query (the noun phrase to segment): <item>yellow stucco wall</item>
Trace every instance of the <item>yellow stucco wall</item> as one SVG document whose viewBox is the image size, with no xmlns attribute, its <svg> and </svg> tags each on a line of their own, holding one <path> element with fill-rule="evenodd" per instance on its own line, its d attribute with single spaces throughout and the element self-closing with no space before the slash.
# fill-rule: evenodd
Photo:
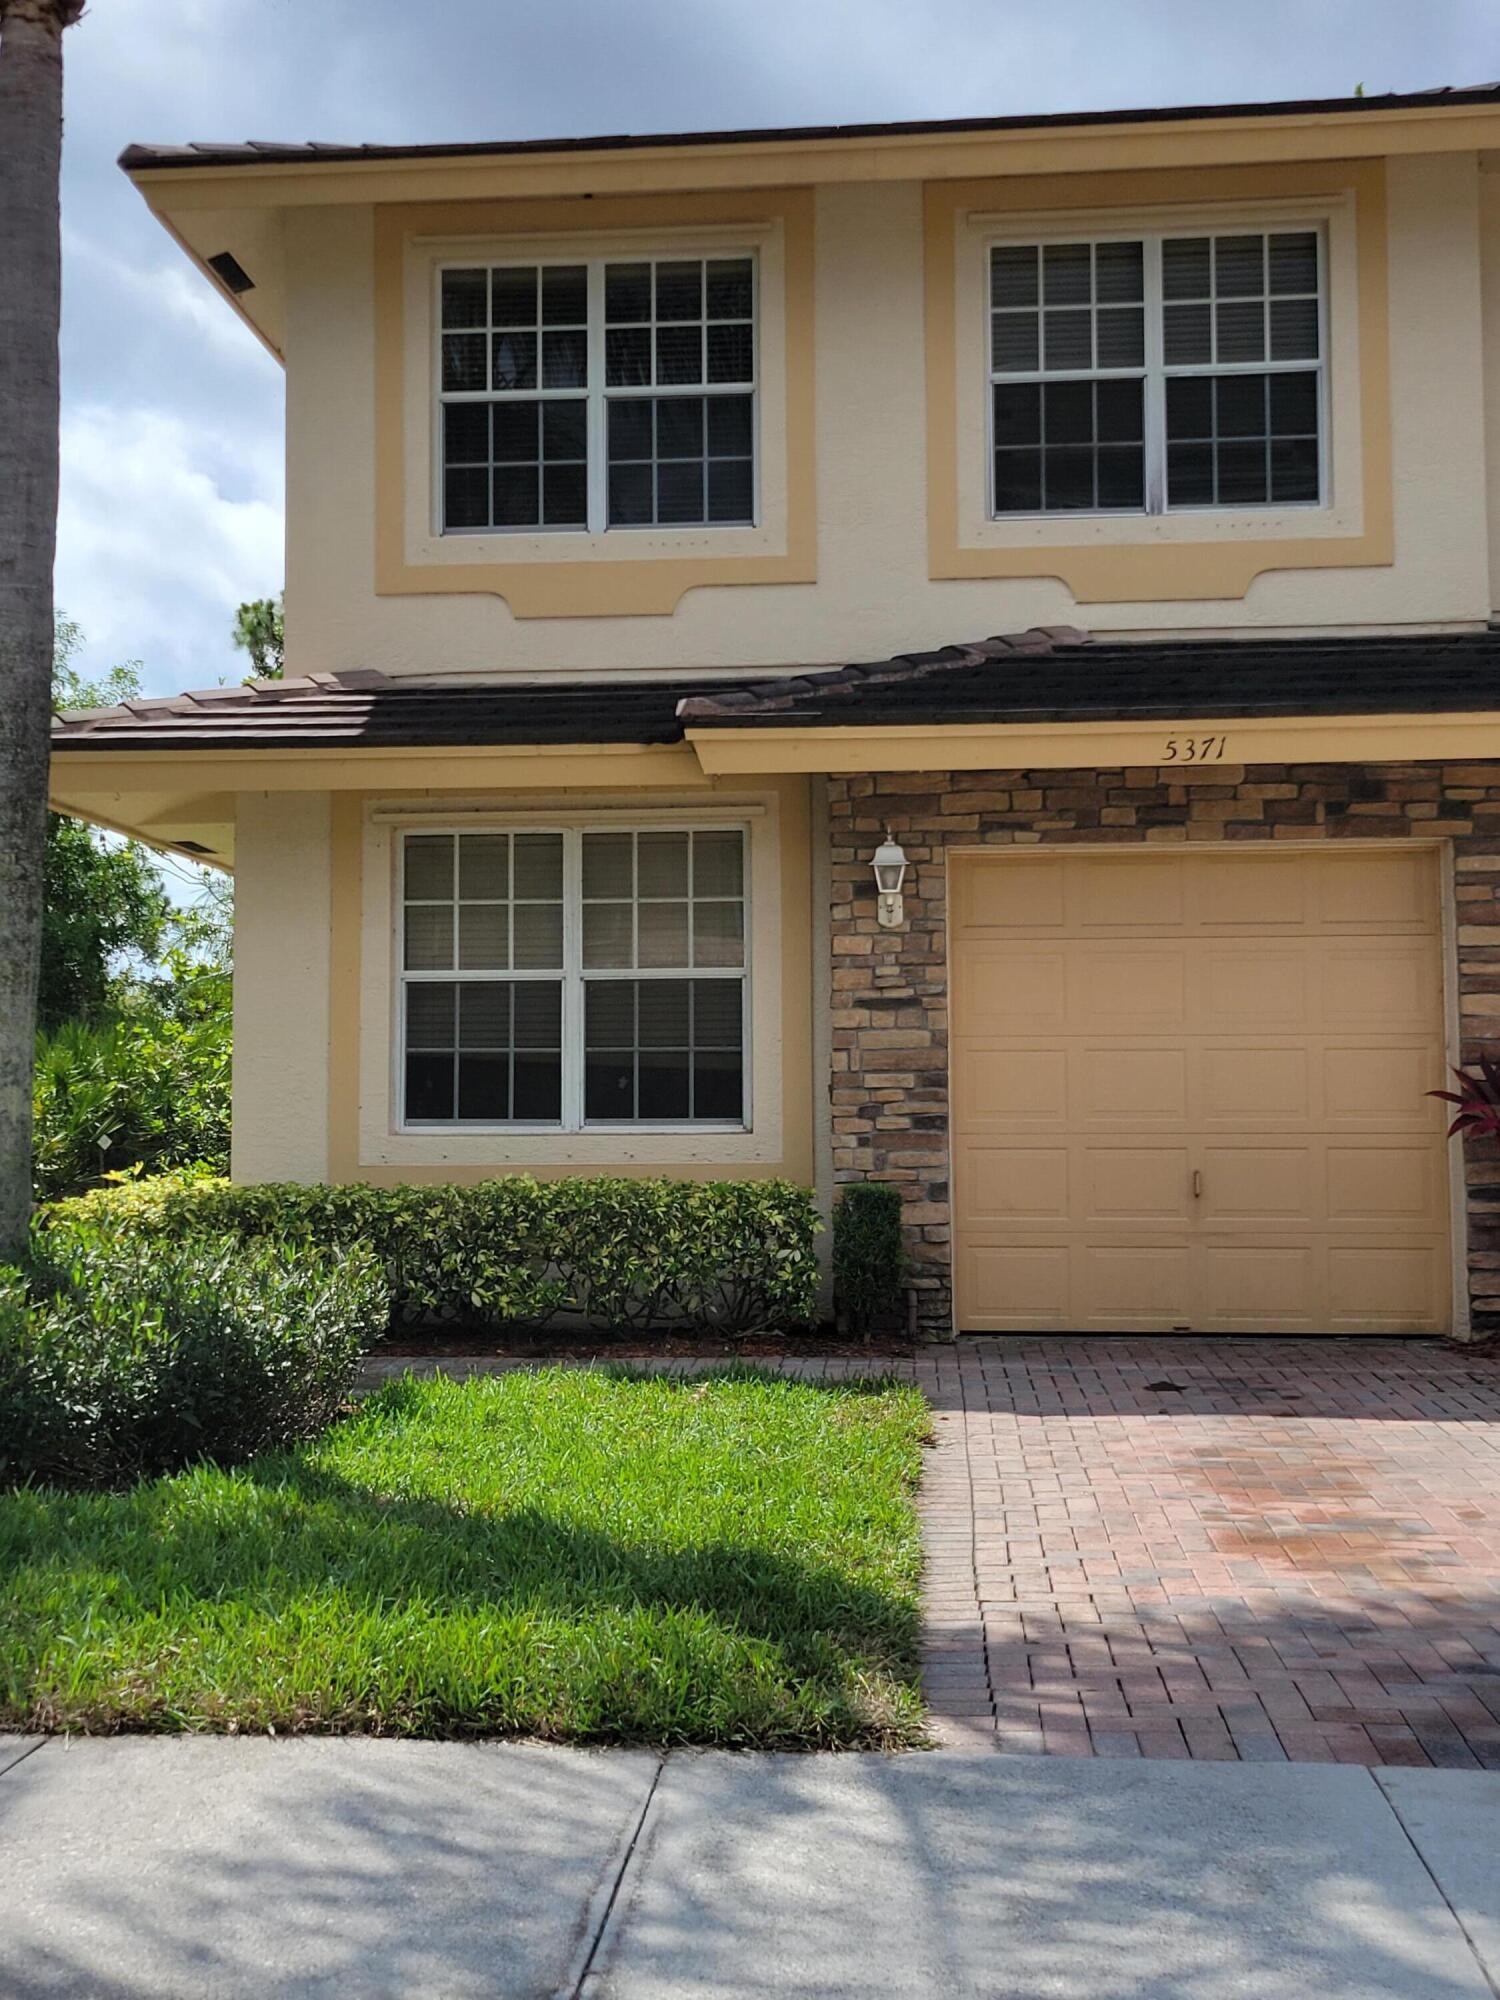
<svg viewBox="0 0 1500 2000">
<path fill-rule="evenodd" d="M 366 1180 L 380 1184 L 469 1180 L 504 1171 L 650 1173 L 696 1178 L 785 1176 L 809 1186 L 815 1180 L 814 990 L 809 783 L 801 777 L 732 779 L 696 790 L 474 793 L 470 790 L 241 794 L 238 830 L 235 1019 L 234 1176 L 239 1179 Z M 400 1133 L 393 1105 L 394 954 L 391 885 L 395 830 L 462 810 L 466 826 L 509 813 L 540 811 L 561 820 L 606 812 L 627 824 L 638 801 L 639 817 L 661 825 L 676 813 L 695 824 L 718 818 L 747 826 L 750 848 L 750 1060 L 752 1122 L 744 1133 Z"/>
<path fill-rule="evenodd" d="M 1394 501 L 1394 562 L 1276 570 L 1252 580 L 1242 596 L 1080 602 L 1056 576 L 933 578 L 928 544 L 923 185 L 915 181 L 847 182 L 814 190 L 816 583 L 774 582 L 691 588 L 670 615 L 516 617 L 503 598 L 487 592 L 376 594 L 376 408 L 389 415 L 389 380 L 377 397 L 375 319 L 376 221 L 371 208 L 297 209 L 286 217 L 290 672 L 375 666 L 395 674 L 637 672 L 856 658 L 1036 623 L 1080 623 L 1100 632 L 1482 621 L 1491 607 L 1485 439 L 1480 267 L 1481 173 L 1474 153 L 1399 157 L 1384 164 L 1389 270 L 1389 429 Z M 1357 406 L 1359 357 L 1356 292 L 1337 281 L 1332 301 L 1336 420 L 1347 428 Z M 1143 523 L 1099 523 L 1084 531 L 1126 545 Z M 1195 557 L 1183 549 L 1172 566 L 1188 591 Z"/>
<path fill-rule="evenodd" d="M 330 938 L 333 909 L 331 875 L 331 803 L 329 793 L 241 792 L 237 803 L 233 1011 L 232 1173 L 237 1180 L 323 1181 L 328 1171 Z"/>
</svg>

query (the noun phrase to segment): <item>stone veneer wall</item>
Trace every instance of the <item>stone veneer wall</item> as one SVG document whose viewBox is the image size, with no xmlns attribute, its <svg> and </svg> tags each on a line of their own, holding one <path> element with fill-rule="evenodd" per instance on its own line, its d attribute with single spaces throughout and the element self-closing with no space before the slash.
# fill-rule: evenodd
<svg viewBox="0 0 1500 2000">
<path fill-rule="evenodd" d="M 829 779 L 832 899 L 832 1039 L 831 1116 L 836 1180 L 886 1180 L 901 1188 L 922 1324 L 929 1334 L 946 1335 L 952 1327 L 945 848 L 1021 844 L 1120 844 L 1414 837 L 1451 839 L 1456 858 L 1458 992 L 1465 1061 L 1500 1025 L 1500 762 L 1472 764 L 1229 766 L 892 774 Z M 1469 1289 L 1474 1336 L 1500 1332 L 1500 1149 L 1469 1144 Z M 870 857 L 888 825 L 909 855 L 904 929 L 884 932 L 877 927 Z"/>
</svg>

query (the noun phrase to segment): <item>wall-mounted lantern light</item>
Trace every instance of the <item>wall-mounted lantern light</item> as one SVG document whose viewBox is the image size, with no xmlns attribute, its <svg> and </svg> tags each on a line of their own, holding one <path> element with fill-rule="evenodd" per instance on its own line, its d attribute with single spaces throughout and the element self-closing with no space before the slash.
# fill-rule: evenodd
<svg viewBox="0 0 1500 2000">
<path fill-rule="evenodd" d="M 877 888 L 877 921 L 883 928 L 898 928 L 903 922 L 903 900 L 901 891 L 907 864 L 905 852 L 888 829 L 885 841 L 876 849 L 872 862 Z"/>
</svg>

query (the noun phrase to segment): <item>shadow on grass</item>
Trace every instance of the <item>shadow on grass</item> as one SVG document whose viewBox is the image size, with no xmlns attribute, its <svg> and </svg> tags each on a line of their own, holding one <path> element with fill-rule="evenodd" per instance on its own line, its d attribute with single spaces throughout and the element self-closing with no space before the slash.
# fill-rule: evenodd
<svg viewBox="0 0 1500 2000">
<path fill-rule="evenodd" d="M 744 1536 L 684 1538 L 681 1520 L 659 1532 L 647 1512 L 597 1527 L 534 1499 L 500 1509 L 427 1494 L 379 1490 L 380 1471 L 351 1476 L 312 1450 L 256 1460 L 229 1475 L 205 1468 L 112 1495 L 36 1489 L 0 1496 L 0 1718 L 12 1726 L 93 1730 L 243 1727 L 456 1736 L 528 1733 L 578 1740 L 810 1747 L 889 1747 L 920 1740 L 919 1615 L 914 1586 L 787 1550 L 787 1527 L 770 1508 L 761 1537 L 747 1514 Z M 423 1413 L 424 1389 L 398 1380 L 360 1417 L 398 1425 Z M 859 1398 L 889 1386 L 872 1382 L 796 1391 Z M 739 1382 L 755 1372 L 732 1366 L 708 1379 Z M 899 1573 L 899 1551 L 883 1543 L 876 1554 Z"/>
</svg>

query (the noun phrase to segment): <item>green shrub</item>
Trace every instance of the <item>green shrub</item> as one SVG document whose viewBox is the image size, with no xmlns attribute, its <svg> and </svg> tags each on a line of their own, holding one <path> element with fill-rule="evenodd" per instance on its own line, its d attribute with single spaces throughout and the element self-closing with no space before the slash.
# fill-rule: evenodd
<svg viewBox="0 0 1500 2000">
<path fill-rule="evenodd" d="M 809 1192 L 782 1181 L 703 1183 L 656 1179 L 503 1177 L 468 1186 L 375 1188 L 365 1185 L 230 1184 L 221 1180 L 167 1176 L 121 1184 L 53 1205 L 50 1223 L 119 1229 L 143 1240 L 183 1240 L 200 1235 L 228 1235 L 337 1252 L 355 1243 L 369 1244 L 384 1265 L 398 1321 L 438 1320 L 484 1327 L 544 1324 L 562 1312 L 598 1327 L 733 1332 L 805 1324 L 816 1312 L 815 1212 Z"/>
<path fill-rule="evenodd" d="M 362 1245 L 328 1258 L 266 1243 L 207 1237 L 175 1243 L 75 1226 L 54 1227 L 39 1238 L 30 1270 L 0 1269 L 0 1479 L 108 1486 L 172 1471 L 202 1458 L 226 1464 L 316 1435 L 332 1420 L 347 1396 L 359 1357 L 388 1323 L 389 1297 L 377 1259 Z"/>
<path fill-rule="evenodd" d="M 54 1199 L 90 1187 L 120 1167 L 173 1168 L 201 1160 L 222 1173 L 228 1166 L 230 1078 L 230 1031 L 227 1013 L 179 1020 L 148 1012 L 98 1027 L 73 1022 L 38 1038 L 34 1088 L 34 1186 L 38 1200 Z"/>
<path fill-rule="evenodd" d="M 902 1235 L 902 1202 L 898 1189 L 885 1183 L 861 1182 L 845 1185 L 833 1213 L 833 1267 L 835 1306 L 854 1331 L 868 1331 L 872 1324 L 900 1308 L 907 1264 Z"/>
</svg>

